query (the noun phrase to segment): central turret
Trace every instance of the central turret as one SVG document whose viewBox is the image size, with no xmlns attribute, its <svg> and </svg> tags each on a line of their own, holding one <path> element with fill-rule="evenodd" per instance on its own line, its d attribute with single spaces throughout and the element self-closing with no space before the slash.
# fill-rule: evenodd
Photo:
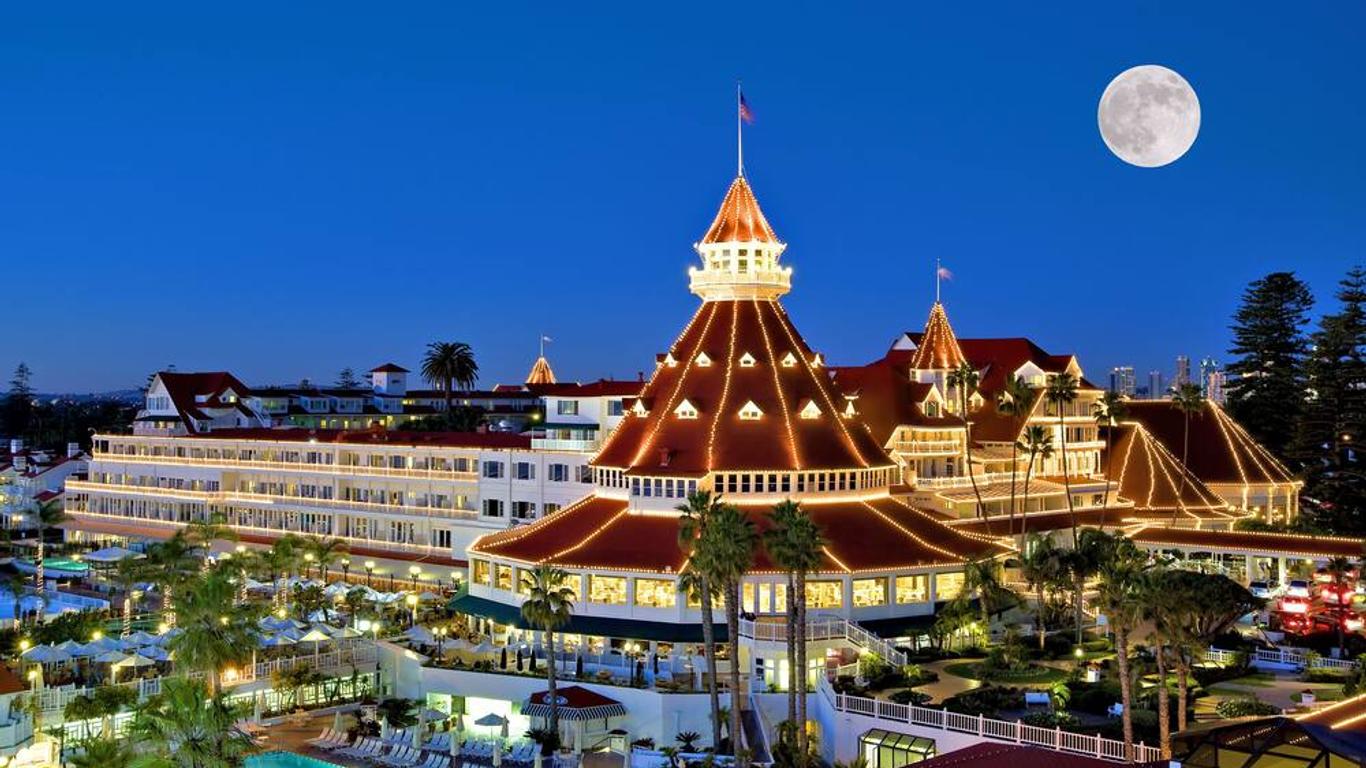
<svg viewBox="0 0 1366 768">
<path fill-rule="evenodd" d="M 690 290 L 705 301 L 747 299 L 774 300 L 790 291 L 791 268 L 779 266 L 778 260 L 787 246 L 779 240 L 764 216 L 748 183 L 743 176 L 738 176 L 731 185 L 712 224 L 700 242 L 693 246 L 703 261 L 703 268 L 690 268 Z"/>
</svg>

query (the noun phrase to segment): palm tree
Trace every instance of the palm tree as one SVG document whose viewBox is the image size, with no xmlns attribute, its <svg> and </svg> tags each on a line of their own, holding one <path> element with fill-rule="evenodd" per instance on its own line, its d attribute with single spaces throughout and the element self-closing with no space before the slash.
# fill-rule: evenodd
<svg viewBox="0 0 1366 768">
<path fill-rule="evenodd" d="M 1067 433 L 1065 420 L 1067 406 L 1076 400 L 1078 388 L 1076 379 L 1069 372 L 1063 372 L 1054 375 L 1048 382 L 1045 395 L 1046 399 L 1055 410 L 1058 420 L 1058 430 L 1061 437 L 1061 466 L 1069 514 L 1071 518 L 1071 529 L 1074 547 L 1078 542 L 1078 531 L 1077 522 L 1070 484 L 1070 472 L 1067 462 Z"/>
<path fill-rule="evenodd" d="M 986 518 L 987 514 L 976 481 L 972 461 L 972 445 L 971 422 L 968 417 L 968 409 L 970 398 L 976 391 L 979 381 L 979 374 L 969 363 L 965 362 L 949 373 L 946 380 L 948 385 L 957 391 L 965 433 L 965 458 L 970 482 L 976 501 L 976 512 L 978 517 Z M 989 521 L 986 527 L 990 535 Z"/>
<path fill-rule="evenodd" d="M 575 592 L 565 584 L 569 576 L 561 569 L 543 565 L 530 572 L 523 572 L 523 584 L 528 590 L 520 609 L 522 618 L 529 624 L 544 631 L 548 662 L 546 666 L 550 713 L 548 729 L 558 735 L 558 708 L 556 688 L 557 657 L 555 647 L 555 630 L 569 624 L 574 606 Z"/>
<path fill-rule="evenodd" d="M 325 583 L 331 565 L 339 559 L 349 553 L 349 548 L 344 540 L 337 538 L 330 538 L 315 536 L 304 538 L 303 547 L 306 554 L 311 557 L 311 565 L 316 565 L 319 569 L 320 577 Z"/>
<path fill-rule="evenodd" d="M 1025 451 L 1028 457 L 1024 482 L 1024 492 L 1021 515 L 1020 548 L 1023 548 L 1027 524 L 1029 492 L 1029 482 L 1037 460 L 1048 460 L 1053 454 L 1052 434 L 1041 425 L 1033 425 L 1026 428 L 1023 434 L 1023 440 L 1017 444 L 1019 449 Z"/>
<path fill-rule="evenodd" d="M 227 523 L 227 516 L 220 512 L 211 512 L 205 516 L 191 520 L 184 529 L 185 538 L 191 548 L 199 550 L 206 566 L 211 552 L 213 541 L 217 540 L 238 541 L 237 531 Z"/>
<path fill-rule="evenodd" d="M 709 578 L 721 588 L 726 617 L 730 652 L 729 683 L 731 698 L 729 735 L 731 740 L 731 755 L 738 747 L 738 736 L 740 732 L 741 704 L 739 640 L 740 588 L 744 577 L 753 564 L 759 539 L 754 522 L 737 507 L 723 503 L 714 513 L 711 520 L 703 530 L 698 546 L 704 566 L 709 572 Z"/>
<path fill-rule="evenodd" d="M 147 572 L 162 590 L 162 609 L 166 623 L 174 627 L 177 619 L 174 603 L 175 592 L 199 571 L 199 562 L 193 553 L 193 549 L 187 540 L 183 531 L 178 531 L 175 535 L 164 541 L 151 545 L 147 551 L 146 564 Z"/>
<path fill-rule="evenodd" d="M 1000 414 L 1010 417 L 1015 428 L 1014 433 L 1018 438 L 1024 422 L 1032 411 L 1036 393 L 1023 377 L 1012 375 L 1007 377 L 1005 384 L 997 399 L 996 408 Z M 1016 510 L 1016 489 L 1017 463 L 1020 444 L 1018 439 L 1011 440 L 1011 469 L 1008 535 L 1014 535 L 1014 518 Z"/>
<path fill-rule="evenodd" d="M 1099 529 L 1104 531 L 1110 493 L 1109 484 L 1113 477 L 1113 465 L 1114 455 L 1113 444 L 1115 428 L 1127 415 L 1128 408 L 1123 397 L 1114 391 L 1107 391 L 1093 407 L 1093 414 L 1098 427 L 1104 427 L 1106 431 L 1106 487 L 1102 502 Z"/>
<path fill-rule="evenodd" d="M 17 573 L 5 573 L 0 575 L 0 585 L 12 598 L 13 615 L 16 627 L 20 627 L 21 619 L 21 601 L 25 590 L 29 583 L 29 579 L 24 575 Z"/>
<path fill-rule="evenodd" d="M 1240 584 L 1224 576 L 1183 570 L 1175 570 L 1167 572 L 1165 588 L 1176 619 L 1167 623 L 1165 630 L 1177 669 L 1178 697 L 1177 730 L 1186 730 L 1187 722 L 1189 680 L 1194 663 L 1215 638 L 1234 624 L 1238 619 L 1261 606 L 1263 601 L 1253 596 Z"/>
<path fill-rule="evenodd" d="M 1148 571 L 1138 584 L 1139 596 L 1138 604 L 1142 607 L 1142 618 L 1151 625 L 1149 637 L 1152 644 L 1158 679 L 1156 694 L 1158 709 L 1160 754 L 1163 759 L 1170 759 L 1170 705 L 1167 678 L 1167 666 L 1168 654 L 1165 641 L 1175 634 L 1175 627 L 1179 621 L 1178 610 L 1165 578 L 1166 570 Z"/>
<path fill-rule="evenodd" d="M 149 750 L 137 762 L 139 768 L 237 768 L 256 749 L 248 735 L 234 725 L 245 714 L 240 708 L 229 705 L 222 697 L 211 696 L 203 682 L 186 679 L 166 679 L 160 694 L 146 701 L 136 712 L 130 727 L 131 741 Z"/>
<path fill-rule="evenodd" d="M 1083 637 L 1084 604 L 1083 606 L 1085 582 L 1097 572 L 1111 542 L 1110 537 L 1103 532 L 1089 527 L 1081 532 L 1075 547 L 1066 554 L 1065 561 L 1072 585 L 1075 627 L 1075 643 L 1081 644 Z"/>
<path fill-rule="evenodd" d="M 1172 404 L 1183 414 L 1183 439 L 1182 462 L 1183 469 L 1177 499 L 1181 499 L 1186 488 L 1189 473 L 1186 469 L 1189 453 L 1189 430 L 1191 416 L 1202 412 L 1205 400 L 1199 386 L 1191 383 L 1183 383 L 1176 388 L 1172 395 Z M 1179 507 L 1173 509 L 1173 515 L 1171 525 L 1175 525 L 1176 517 Z"/>
<path fill-rule="evenodd" d="M 1330 576 L 1337 598 L 1335 612 L 1336 616 L 1335 621 L 1337 637 L 1337 645 L 1340 658 L 1346 658 L 1344 634 L 1342 616 L 1344 610 L 1350 598 L 1344 597 L 1345 592 L 1344 588 L 1353 571 L 1353 564 L 1351 560 L 1345 557 L 1338 556 L 1329 559 L 1325 564 L 1326 573 Z"/>
<path fill-rule="evenodd" d="M 764 547 L 773 563 L 785 571 L 787 580 L 786 593 L 788 597 L 786 608 L 787 619 L 785 629 L 788 664 L 787 699 L 789 721 L 796 723 L 797 674 L 796 659 L 797 612 L 795 598 L 795 574 L 798 566 L 794 543 L 793 528 L 800 513 L 799 503 L 786 500 L 775 505 L 769 516 L 770 526 L 762 535 Z"/>
<path fill-rule="evenodd" d="M 1146 564 L 1144 555 L 1123 535 L 1114 535 L 1098 567 L 1100 581 L 1096 605 L 1106 616 L 1113 633 L 1121 695 L 1123 738 L 1126 762 L 1133 761 L 1132 682 L 1130 674 L 1129 643 L 1130 634 L 1139 623 L 1142 613 L 1138 586 Z"/>
<path fill-rule="evenodd" d="M 1020 546 L 1022 575 L 1028 587 L 1034 591 L 1036 600 L 1035 615 L 1036 634 L 1039 650 L 1045 649 L 1046 629 L 1045 625 L 1046 607 L 1046 591 L 1058 583 L 1062 578 L 1065 570 L 1064 553 L 1057 548 L 1050 537 L 1036 533 L 1029 536 L 1028 545 Z"/>
<path fill-rule="evenodd" d="M 126 637 L 132 633 L 132 619 L 134 608 L 134 595 L 137 585 L 144 579 L 146 568 L 142 562 L 137 559 L 128 558 L 118 561 L 114 571 L 114 581 L 119 591 L 123 593 L 122 627 L 121 636 Z"/>
<path fill-rule="evenodd" d="M 211 697 L 218 697 L 221 687 L 221 674 L 225 668 L 248 661 L 257 641 L 255 630 L 259 611 L 253 606 L 236 604 L 236 587 L 225 572 L 211 571 L 190 582 L 180 594 L 177 608 L 182 632 L 171 639 L 167 647 L 176 654 L 177 666 L 189 671 L 201 671 L 208 678 Z"/>
<path fill-rule="evenodd" d="M 985 559 L 969 559 L 964 564 L 964 593 L 977 592 L 982 625 L 990 636 L 990 615 L 997 610 L 1003 610 L 1013 593 L 1004 583 L 1001 564 L 998 560 L 987 558 Z"/>
<path fill-rule="evenodd" d="M 137 756 L 130 745 L 124 740 L 109 737 L 87 738 L 80 742 L 80 751 L 65 760 L 65 764 L 71 768 L 130 768 Z"/>
<path fill-rule="evenodd" d="M 46 533 L 64 520 L 66 516 L 59 500 L 53 500 L 35 505 L 31 510 L 38 529 L 35 568 L 35 588 L 37 595 L 42 599 L 45 595 L 45 545 Z"/>
<path fill-rule="evenodd" d="M 434 342 L 429 344 L 422 362 L 421 373 L 426 380 L 443 393 L 446 413 L 451 413 L 453 390 L 457 386 L 463 389 L 472 388 L 478 377 L 478 366 L 471 347 L 465 342 Z"/>
<path fill-rule="evenodd" d="M 699 599 L 705 660 L 708 668 L 708 691 L 710 699 L 713 749 L 720 749 L 719 697 L 715 653 L 713 598 L 719 590 L 711 578 L 709 568 L 704 561 L 705 553 L 699 550 L 699 543 L 705 531 L 721 506 L 720 496 L 705 490 L 700 490 L 689 495 L 685 503 L 675 507 L 680 513 L 678 535 L 678 546 L 688 558 L 679 579 L 687 582 L 687 591 Z"/>
<path fill-rule="evenodd" d="M 797 742 L 799 753 L 805 755 L 809 747 L 809 733 L 805 725 L 807 718 L 808 663 L 807 658 L 807 605 L 806 590 L 808 573 L 818 568 L 822 562 L 826 543 L 820 528 L 809 515 L 800 509 L 790 529 L 792 563 L 795 567 L 794 590 L 789 594 L 788 603 L 795 607 L 795 619 L 797 627 L 797 635 L 795 639 L 795 658 L 790 659 L 790 666 L 796 669 L 799 694 L 797 698 Z"/>
</svg>

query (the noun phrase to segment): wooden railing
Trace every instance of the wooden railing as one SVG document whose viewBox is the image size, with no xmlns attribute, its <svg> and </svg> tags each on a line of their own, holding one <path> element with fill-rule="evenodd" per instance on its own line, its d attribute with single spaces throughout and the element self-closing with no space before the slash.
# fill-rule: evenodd
<svg viewBox="0 0 1366 768">
<path fill-rule="evenodd" d="M 996 741 L 1036 746 L 1063 752 L 1119 762 L 1126 761 L 1125 742 L 1095 735 L 1075 733 L 1061 729 L 1027 725 L 1021 721 L 1009 721 L 951 712 L 944 710 L 835 693 L 829 681 L 822 677 L 817 679 L 817 691 L 835 711 L 859 715 L 901 724 L 974 735 Z M 1141 744 L 1131 745 L 1133 759 L 1141 763 L 1160 760 L 1160 749 Z"/>
</svg>

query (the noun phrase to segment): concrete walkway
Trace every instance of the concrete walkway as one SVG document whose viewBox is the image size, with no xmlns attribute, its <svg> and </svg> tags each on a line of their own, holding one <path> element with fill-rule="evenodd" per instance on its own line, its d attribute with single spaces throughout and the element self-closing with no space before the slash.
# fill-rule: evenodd
<svg viewBox="0 0 1366 768">
<path fill-rule="evenodd" d="M 976 689 L 982 686 L 981 681 L 952 674 L 946 671 L 947 666 L 963 663 L 973 663 L 982 659 L 947 659 L 924 663 L 920 665 L 923 669 L 937 673 L 939 677 L 938 681 L 921 686 L 914 689 L 931 695 L 931 703 L 941 703 L 946 699 L 959 694 Z"/>
</svg>

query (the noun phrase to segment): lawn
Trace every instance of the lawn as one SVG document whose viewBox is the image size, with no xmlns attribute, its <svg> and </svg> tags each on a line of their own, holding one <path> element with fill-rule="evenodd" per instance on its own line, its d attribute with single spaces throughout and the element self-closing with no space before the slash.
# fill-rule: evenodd
<svg viewBox="0 0 1366 768">
<path fill-rule="evenodd" d="M 986 670 L 980 662 L 964 662 L 945 666 L 944 671 L 959 677 L 990 682 L 1021 685 L 1048 685 L 1068 678 L 1067 671 L 1057 668 L 1034 664 L 1027 669 L 1019 672 L 1003 670 Z"/>
</svg>

